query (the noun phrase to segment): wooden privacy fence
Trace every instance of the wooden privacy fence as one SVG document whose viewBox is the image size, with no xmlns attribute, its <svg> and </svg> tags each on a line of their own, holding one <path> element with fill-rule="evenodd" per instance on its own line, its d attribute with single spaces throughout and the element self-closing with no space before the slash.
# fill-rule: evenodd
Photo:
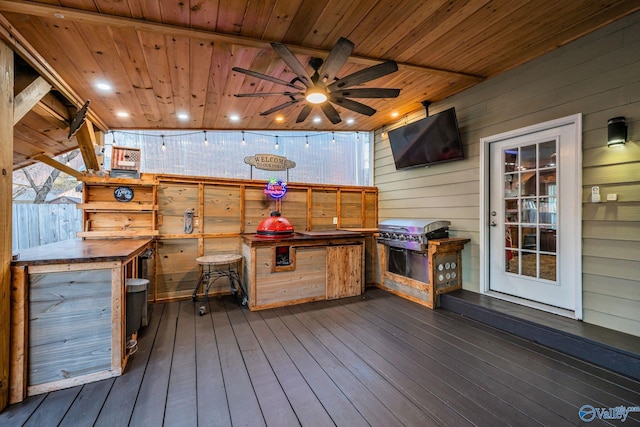
<svg viewBox="0 0 640 427">
<path fill-rule="evenodd" d="M 13 204 L 12 213 L 12 252 L 15 253 L 24 249 L 64 240 L 76 238 L 76 233 L 82 230 L 82 211 L 73 204 Z"/>
</svg>

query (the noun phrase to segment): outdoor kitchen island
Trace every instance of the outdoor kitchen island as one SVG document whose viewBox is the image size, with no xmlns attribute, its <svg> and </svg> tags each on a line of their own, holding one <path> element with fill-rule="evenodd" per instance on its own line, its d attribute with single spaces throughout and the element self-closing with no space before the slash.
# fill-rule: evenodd
<svg viewBox="0 0 640 427">
<path fill-rule="evenodd" d="M 87 383 L 122 374 L 127 361 L 125 328 L 126 318 L 125 282 L 127 278 L 136 278 L 140 274 L 138 261 L 153 246 L 153 239 L 116 239 L 66 240 L 21 251 L 12 263 L 11 361 L 10 398 L 12 402 L 20 402 L 28 395 L 33 395 Z"/>
<path fill-rule="evenodd" d="M 257 310 L 327 299 L 333 299 L 363 294 L 364 288 L 364 266 L 365 234 L 346 230 L 316 231 L 297 232 L 288 237 L 262 237 L 255 234 L 243 234 L 242 239 L 242 254 L 244 258 L 244 278 L 247 303 L 250 310 Z"/>
</svg>

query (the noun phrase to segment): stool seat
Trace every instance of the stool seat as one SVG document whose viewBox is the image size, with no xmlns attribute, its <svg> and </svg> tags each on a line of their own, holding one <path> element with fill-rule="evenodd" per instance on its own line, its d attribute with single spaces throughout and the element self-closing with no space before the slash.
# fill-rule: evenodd
<svg viewBox="0 0 640 427">
<path fill-rule="evenodd" d="M 196 258 L 196 263 L 204 265 L 225 265 L 234 263 L 238 262 L 242 259 L 242 255 L 234 254 L 219 254 L 215 255 L 209 255 L 203 256 Z"/>
<path fill-rule="evenodd" d="M 149 279 L 133 278 L 128 278 L 125 282 L 127 292 L 133 292 L 142 291 L 146 290 L 149 283 Z"/>
</svg>

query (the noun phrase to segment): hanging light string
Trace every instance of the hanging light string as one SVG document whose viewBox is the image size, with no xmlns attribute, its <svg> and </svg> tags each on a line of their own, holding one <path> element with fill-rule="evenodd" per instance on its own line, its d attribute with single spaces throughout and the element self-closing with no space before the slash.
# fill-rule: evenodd
<svg viewBox="0 0 640 427">
<path fill-rule="evenodd" d="M 204 135 L 204 145 L 207 146 L 208 146 L 207 131 L 205 130 L 203 131 Z"/>
<path fill-rule="evenodd" d="M 278 150 L 279 148 L 279 146 L 278 135 L 275 136 L 276 140 L 275 145 L 275 149 Z"/>
<path fill-rule="evenodd" d="M 122 135 L 132 135 L 146 137 L 159 137 L 164 140 L 165 134 L 156 134 L 139 131 L 123 130 L 111 130 L 109 131 L 112 135 L 113 141 L 115 141 L 115 133 L 117 132 Z M 208 144 L 207 131 L 195 131 L 178 133 L 167 135 L 173 138 L 193 136 L 204 132 L 204 143 Z M 246 144 L 246 134 L 261 137 L 273 137 L 277 138 L 282 135 L 277 135 L 248 131 L 241 131 L 242 137 L 242 142 Z M 310 136 L 315 137 L 322 137 L 331 134 L 333 143 L 335 143 L 335 131 L 330 132 L 319 132 Z M 304 138 L 308 142 L 309 136 L 307 133 L 302 135 L 286 135 L 287 139 L 295 139 Z M 354 133 L 358 135 L 360 131 L 346 131 L 338 133 Z M 232 133 L 238 131 L 217 131 L 213 130 L 212 132 L 221 132 Z"/>
<path fill-rule="evenodd" d="M 245 135 L 245 131 L 242 131 L 242 145 L 245 145 L 246 144 Z"/>
<path fill-rule="evenodd" d="M 309 144 L 308 135 L 305 136 L 306 140 L 306 148 L 309 148 Z"/>
<path fill-rule="evenodd" d="M 164 139 L 164 135 L 161 135 L 162 141 L 162 148 L 161 146 L 162 151 L 166 151 L 166 147 Z"/>
</svg>

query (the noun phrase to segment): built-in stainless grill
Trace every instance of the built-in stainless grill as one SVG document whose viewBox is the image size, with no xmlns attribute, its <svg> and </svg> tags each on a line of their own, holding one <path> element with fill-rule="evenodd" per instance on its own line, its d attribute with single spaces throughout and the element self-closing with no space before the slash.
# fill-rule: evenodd
<svg viewBox="0 0 640 427">
<path fill-rule="evenodd" d="M 378 228 L 379 234 L 378 242 L 393 247 L 407 249 L 414 251 L 426 251 L 429 239 L 447 238 L 449 229 L 451 222 L 446 220 L 412 219 L 390 219 L 380 222 Z"/>
</svg>

